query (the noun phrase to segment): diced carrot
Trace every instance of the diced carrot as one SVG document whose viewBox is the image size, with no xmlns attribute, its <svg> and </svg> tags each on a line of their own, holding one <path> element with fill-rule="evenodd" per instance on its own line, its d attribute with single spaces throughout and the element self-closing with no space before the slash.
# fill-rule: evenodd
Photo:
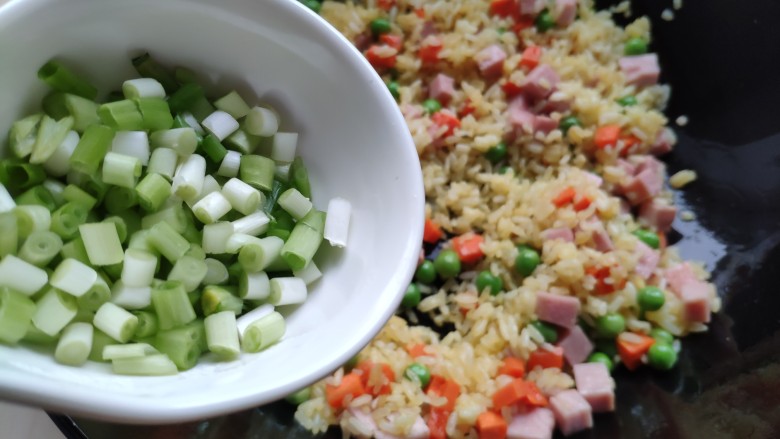
<svg viewBox="0 0 780 439">
<path fill-rule="evenodd" d="M 429 429 L 429 439 L 447 439 L 446 426 L 452 410 L 446 410 L 440 407 L 431 407 L 428 417 L 427 425 Z"/>
<path fill-rule="evenodd" d="M 326 399 L 329 405 L 335 409 L 340 409 L 344 407 L 344 399 L 349 395 L 356 398 L 366 393 L 366 390 L 361 379 L 361 376 L 356 373 L 352 372 L 343 376 L 340 384 L 335 386 L 333 385 L 326 385 Z"/>
<path fill-rule="evenodd" d="M 480 414 L 477 419 L 476 426 L 479 439 L 506 439 L 507 433 L 508 425 L 504 417 L 492 411 L 487 411 Z"/>
<path fill-rule="evenodd" d="M 525 393 L 524 397 L 520 401 L 520 403 L 530 407 L 542 407 L 547 406 L 549 402 L 546 397 L 542 394 L 541 390 L 537 387 L 535 383 L 528 381 L 530 382 L 525 382 Z"/>
<path fill-rule="evenodd" d="M 540 366 L 543 368 L 555 368 L 562 369 L 563 365 L 563 349 L 557 347 L 552 350 L 538 349 L 530 354 L 529 358 L 526 364 L 527 370 L 533 370 L 536 366 Z"/>
<path fill-rule="evenodd" d="M 442 45 L 441 40 L 437 37 L 428 37 L 418 51 L 418 55 L 421 60 L 424 64 L 432 64 L 437 62 L 439 58 L 439 53 L 442 49 Z"/>
<path fill-rule="evenodd" d="M 470 114 L 473 114 L 476 110 L 476 109 L 472 104 L 470 100 L 466 99 L 465 103 L 463 105 L 459 111 L 458 114 L 459 117 L 462 118 Z"/>
<path fill-rule="evenodd" d="M 611 125 L 605 125 L 598 128 L 597 129 L 594 136 L 594 142 L 597 147 L 603 149 L 610 145 L 615 146 L 619 138 L 620 132 L 620 125 L 609 124 Z"/>
<path fill-rule="evenodd" d="M 641 140 L 634 135 L 630 135 L 621 137 L 620 138 L 623 144 L 623 148 L 621 151 L 621 155 L 626 155 L 630 154 L 633 147 L 637 145 L 641 144 Z"/>
<path fill-rule="evenodd" d="M 452 249 L 457 253 L 461 262 L 468 264 L 474 264 L 483 258 L 484 254 L 481 247 L 485 239 L 481 235 L 474 233 L 467 233 L 451 239 Z"/>
<path fill-rule="evenodd" d="M 529 69 L 533 69 L 539 64 L 542 52 L 542 49 L 538 46 L 532 45 L 534 46 L 529 46 L 524 50 L 520 61 L 519 66 L 525 67 Z"/>
<path fill-rule="evenodd" d="M 437 223 L 430 219 L 426 219 L 424 225 L 423 241 L 431 244 L 436 243 L 441 240 L 444 235 L 440 227 Z"/>
<path fill-rule="evenodd" d="M 655 342 L 653 338 L 640 334 L 635 334 L 639 341 L 635 343 L 626 341 L 625 339 L 619 336 L 616 340 L 617 349 L 622 362 L 624 363 L 629 370 L 633 370 L 640 366 L 642 357 L 650 348 Z"/>
<path fill-rule="evenodd" d="M 440 126 L 445 126 L 449 129 L 444 133 L 444 137 L 452 135 L 455 129 L 460 127 L 460 120 L 453 113 L 448 110 L 441 110 L 431 115 L 431 120 L 436 124 Z"/>
<path fill-rule="evenodd" d="M 425 17 L 425 9 L 421 7 L 420 8 L 416 8 L 414 11 L 418 18 L 424 19 Z"/>
<path fill-rule="evenodd" d="M 575 211 L 581 211 L 587 209 L 593 201 L 588 196 L 580 195 L 576 195 L 573 201 L 573 207 Z"/>
<path fill-rule="evenodd" d="M 490 6 L 489 10 L 491 15 L 496 15 L 502 17 L 508 17 L 512 15 L 517 7 L 514 0 L 492 0 Z"/>
<path fill-rule="evenodd" d="M 492 399 L 494 408 L 498 410 L 511 405 L 520 404 L 533 407 L 540 406 L 546 406 L 548 401 L 533 382 L 527 382 L 520 378 L 517 378 L 505 386 L 495 392 Z"/>
<path fill-rule="evenodd" d="M 522 88 L 520 86 L 509 80 L 507 80 L 501 87 L 505 94 L 508 99 L 513 97 L 517 95 L 522 92 Z"/>
<path fill-rule="evenodd" d="M 403 40 L 401 36 L 392 34 L 383 34 L 379 36 L 379 41 L 397 50 L 401 50 L 403 44 Z"/>
<path fill-rule="evenodd" d="M 397 55 L 388 56 L 379 53 L 380 49 L 386 46 L 382 45 L 376 45 L 376 44 L 369 47 L 365 53 L 365 55 L 370 64 L 376 69 L 381 69 L 390 68 L 394 67 L 397 59 Z"/>
<path fill-rule="evenodd" d="M 367 392 L 375 396 L 389 394 L 391 391 L 391 383 L 395 381 L 395 375 L 391 367 L 385 363 L 374 363 L 368 360 L 364 360 L 357 365 L 354 370 L 361 370 L 361 381 Z M 378 368 L 383 376 L 384 380 L 378 384 L 371 385 L 369 382 L 372 374 Z"/>
<path fill-rule="evenodd" d="M 431 380 L 428 386 L 426 393 L 431 396 L 442 396 L 446 398 L 447 402 L 441 407 L 447 411 L 451 411 L 455 408 L 455 403 L 460 394 L 460 387 L 457 382 L 438 375 L 432 375 Z"/>
<path fill-rule="evenodd" d="M 377 4 L 379 8 L 385 11 L 389 11 L 396 4 L 396 0 L 378 0 Z"/>
<path fill-rule="evenodd" d="M 520 359 L 515 357 L 506 357 L 501 365 L 497 371 L 497 375 L 506 375 L 511 376 L 517 378 L 522 378 L 525 374 L 525 366 L 524 362 Z"/>
<path fill-rule="evenodd" d="M 552 203 L 557 207 L 561 207 L 565 205 L 570 203 L 574 198 L 576 194 L 575 188 L 568 186 L 560 192 L 552 199 Z"/>
<path fill-rule="evenodd" d="M 531 16 L 519 16 L 515 18 L 515 23 L 512 28 L 513 32 L 519 35 L 522 31 L 531 27 L 534 26 L 534 22 L 535 18 Z"/>
<path fill-rule="evenodd" d="M 427 345 L 420 343 L 412 345 L 406 346 L 406 349 L 410 356 L 416 358 L 422 356 L 432 356 L 426 349 Z"/>
<path fill-rule="evenodd" d="M 586 267 L 585 272 L 595 278 L 596 282 L 595 289 L 593 293 L 597 295 L 605 295 L 610 294 L 625 287 L 626 281 L 625 279 L 616 280 L 611 278 L 612 282 L 607 282 L 607 279 L 611 277 L 611 269 L 607 266 L 600 267 L 590 266 L 591 267 Z"/>
</svg>

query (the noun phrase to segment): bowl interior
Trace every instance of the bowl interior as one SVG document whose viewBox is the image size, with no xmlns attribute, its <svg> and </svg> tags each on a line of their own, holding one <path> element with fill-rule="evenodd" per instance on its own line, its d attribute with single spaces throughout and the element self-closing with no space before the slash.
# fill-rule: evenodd
<svg viewBox="0 0 780 439">
<path fill-rule="evenodd" d="M 345 362 L 373 337 L 393 311 L 413 271 L 421 240 L 424 197 L 418 159 L 402 118 L 380 78 L 349 44 L 331 28 L 296 2 L 284 0 L 165 0 L 73 0 L 66 2 L 46 0 L 11 1 L 0 10 L 0 79 L 0 115 L 0 131 L 5 134 L 14 120 L 37 109 L 47 89 L 35 76 L 39 65 L 56 56 L 94 82 L 102 96 L 119 87 L 124 79 L 136 77 L 129 58 L 146 50 L 165 64 L 189 66 L 202 75 L 215 97 L 236 88 L 249 102 L 269 102 L 281 112 L 282 129 L 300 132 L 299 151 L 307 165 L 312 180 L 314 205 L 324 210 L 330 198 L 338 196 L 351 201 L 353 208 L 348 249 L 323 249 L 317 259 L 325 276 L 311 288 L 308 302 L 294 310 L 288 310 L 288 328 L 284 341 L 259 354 L 243 355 L 237 362 L 219 363 L 207 359 L 192 370 L 170 377 L 128 377 L 111 375 L 105 365 L 91 364 L 79 369 L 56 364 L 48 353 L 29 348 L 0 346 L 0 397 L 42 406 L 69 413 L 117 421 L 153 423 L 202 418 L 272 401 L 316 380 Z"/>
</svg>

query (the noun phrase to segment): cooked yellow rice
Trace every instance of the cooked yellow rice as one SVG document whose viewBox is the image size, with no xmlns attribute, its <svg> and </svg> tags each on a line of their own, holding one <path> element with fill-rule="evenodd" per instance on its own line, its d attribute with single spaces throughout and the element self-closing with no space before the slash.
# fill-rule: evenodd
<svg viewBox="0 0 780 439">
<path fill-rule="evenodd" d="M 650 21 L 640 17 L 624 28 L 614 25 L 609 11 L 594 12 L 589 1 L 580 0 L 578 19 L 568 27 L 540 34 L 532 27 L 517 34 L 497 28 L 511 29 L 510 20 L 488 15 L 488 0 L 431 1 L 400 0 L 392 11 L 394 33 L 404 35 L 404 47 L 396 57 L 401 109 L 413 108 L 426 99 L 422 89 L 441 68 L 459 84 L 450 106 L 457 109 L 468 99 L 476 110 L 461 120 L 461 126 L 438 147 L 431 147 L 430 119 L 407 112 L 408 125 L 421 158 L 427 201 L 426 214 L 453 236 L 479 229 L 485 240 L 482 248 L 486 256 L 473 270 L 449 280 L 425 297 L 414 312 L 429 314 L 436 324 L 453 323 L 455 330 L 442 337 L 432 328 L 414 325 L 416 314 L 406 311 L 391 319 L 380 333 L 360 354 L 360 358 L 390 364 L 397 378 L 389 395 L 358 397 L 347 404 L 369 411 L 380 430 L 403 437 L 428 406 L 443 403 L 425 394 L 417 383 L 401 378 L 406 367 L 414 361 L 426 364 L 432 372 L 459 382 L 462 391 L 447 425 L 448 437 L 476 437 L 476 417 L 490 407 L 492 394 L 507 382 L 495 374 L 507 354 L 525 358 L 545 340 L 532 326 L 537 291 L 578 296 L 582 303 L 582 318 L 587 322 L 608 313 L 622 313 L 631 332 L 647 333 L 654 324 L 678 336 L 707 329 L 705 325 L 684 320 L 681 300 L 667 291 L 664 308 L 639 319 L 636 292 L 646 284 L 635 272 L 637 238 L 629 232 L 638 228 L 635 217 L 621 212 L 619 199 L 608 191 L 625 176 L 617 166 L 601 166 L 615 161 L 591 152 L 595 125 L 618 124 L 641 140 L 645 151 L 668 121 L 662 112 L 669 95 L 668 86 L 656 85 L 637 90 L 627 84 L 616 63 L 623 54 L 623 42 L 630 37 L 650 38 Z M 517 48 L 533 44 L 544 47 L 542 62 L 551 65 L 562 78 L 557 91 L 562 99 L 569 99 L 584 127 L 573 127 L 565 140 L 559 129 L 545 135 L 521 136 L 509 147 L 508 164 L 514 171 L 500 174 L 482 154 L 505 136 L 507 102 L 499 83 L 485 83 L 472 61 L 477 51 L 497 42 L 507 52 L 504 77 L 522 80 L 523 70 L 510 70 L 522 57 Z M 332 425 L 340 425 L 346 436 L 370 436 L 372 432 L 346 412 L 336 412 L 325 402 L 325 383 L 338 383 L 345 371 L 341 370 L 312 387 L 312 398 L 298 407 L 295 418 L 310 431 L 322 432 Z M 387 13 L 378 9 L 374 0 L 361 3 L 325 1 L 320 14 L 351 40 L 366 30 L 370 21 Z M 597 210 L 616 248 L 605 254 L 585 245 L 590 235 L 586 229 L 576 233 L 574 242 L 543 241 L 539 232 L 552 227 L 574 228 Z M 434 21 L 444 44 L 438 69 L 425 69 L 417 56 L 423 20 Z M 585 273 L 586 265 L 615 265 L 614 275 L 628 278 L 624 289 L 605 296 L 590 295 L 596 279 Z M 571 376 L 556 369 L 536 370 L 526 376 L 546 394 L 575 386 Z M 541 250 L 542 262 L 532 275 L 523 279 L 513 268 L 517 243 L 527 243 Z M 592 198 L 592 205 L 581 212 L 557 208 L 549 201 L 566 186 L 574 186 Z M 479 270 L 489 270 L 502 278 L 505 292 L 495 296 L 475 291 L 474 278 Z M 681 260 L 672 247 L 662 252 L 659 268 L 669 267 Z M 431 355 L 413 359 L 404 347 L 419 343 L 426 344 Z M 640 105 L 624 108 L 615 102 L 617 98 L 634 94 Z M 598 172 L 606 182 L 599 188 L 587 172 Z M 711 287 L 711 311 L 717 311 L 721 303 Z M 709 274 L 696 265 L 697 276 L 704 280 Z M 423 7 L 424 20 L 412 11 Z M 563 115 L 552 113 L 557 122 Z"/>
</svg>

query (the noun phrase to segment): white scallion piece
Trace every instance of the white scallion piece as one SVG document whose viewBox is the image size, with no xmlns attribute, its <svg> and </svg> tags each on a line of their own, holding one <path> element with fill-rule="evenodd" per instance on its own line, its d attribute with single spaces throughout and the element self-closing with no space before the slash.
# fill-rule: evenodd
<svg viewBox="0 0 780 439">
<path fill-rule="evenodd" d="M 218 181 L 214 177 L 210 175 L 206 175 L 201 192 L 195 197 L 191 199 L 186 200 L 187 205 L 191 208 L 198 202 L 204 198 L 208 195 L 214 192 L 221 192 L 221 187 Z"/>
<path fill-rule="evenodd" d="M 185 123 L 195 130 L 197 134 L 202 136 L 206 134 L 202 127 L 198 121 L 198 120 L 191 112 L 185 112 L 181 114 L 181 115 Z"/>
<path fill-rule="evenodd" d="M 307 296 L 307 288 L 305 283 L 302 279 L 295 277 L 278 277 L 270 280 L 271 295 L 268 298 L 268 302 L 276 306 L 295 304 L 299 304 L 304 302 Z"/>
<path fill-rule="evenodd" d="M 32 319 L 33 325 L 46 334 L 54 336 L 60 332 L 67 324 L 71 322 L 78 312 L 77 302 L 76 298 L 66 293 L 51 288 L 36 302 L 37 307 Z"/>
<path fill-rule="evenodd" d="M 203 229 L 202 244 L 202 248 L 206 254 L 219 254 L 226 253 L 226 244 L 228 240 L 234 233 L 234 227 L 232 223 L 228 222 L 217 222 L 204 225 Z"/>
<path fill-rule="evenodd" d="M 93 319 L 93 325 L 115 340 L 125 344 L 133 335 L 138 324 L 138 318 L 126 310 L 112 303 L 108 302 L 102 305 L 97 311 Z"/>
<path fill-rule="evenodd" d="M 206 131 L 212 134 L 221 141 L 225 139 L 239 128 L 239 123 L 231 115 L 224 111 L 217 110 L 204 119 L 201 124 Z"/>
<path fill-rule="evenodd" d="M 248 243 L 255 242 L 260 239 L 251 235 L 240 233 L 233 233 L 228 239 L 225 244 L 225 252 L 227 253 L 234 254 L 238 253 L 243 246 Z"/>
<path fill-rule="evenodd" d="M 83 322 L 74 322 L 65 327 L 58 341 L 54 354 L 54 358 L 58 363 L 74 366 L 79 366 L 84 364 L 87 360 L 92 347 L 94 330 L 91 324 Z"/>
<path fill-rule="evenodd" d="M 237 325 L 239 333 L 239 337 L 242 338 L 245 330 L 252 323 L 274 312 L 275 308 L 272 304 L 263 304 L 252 310 L 244 314 L 237 318 Z"/>
<path fill-rule="evenodd" d="M 31 296 L 41 289 L 48 281 L 48 275 L 46 271 L 15 256 L 9 254 L 0 261 L 0 287 L 6 287 L 19 292 L 27 296 Z"/>
<path fill-rule="evenodd" d="M 123 187 L 130 189 L 134 189 L 137 182 L 137 178 L 141 175 L 142 169 L 141 161 L 136 157 L 112 152 L 108 152 L 103 159 L 102 174 L 102 179 L 104 183 Z"/>
<path fill-rule="evenodd" d="M 197 154 L 192 154 L 184 161 L 174 175 L 172 183 L 172 190 L 175 195 L 185 200 L 193 198 L 198 196 L 202 190 L 206 174 L 206 159 Z"/>
<path fill-rule="evenodd" d="M 46 179 L 42 184 L 52 195 L 57 205 L 61 205 L 65 203 L 63 193 L 66 185 L 58 180 L 50 179 Z M 0 188 L 0 193 L 2 192 L 2 188 Z M 0 207 L 0 213 L 2 210 Z M 1 194 L 0 198 L 2 198 Z"/>
<path fill-rule="evenodd" d="M 70 170 L 70 164 L 69 160 L 80 139 L 79 134 L 75 131 L 69 131 L 63 140 L 53 153 L 43 164 L 44 168 L 50 176 L 57 177 L 65 176 Z"/>
<path fill-rule="evenodd" d="M 121 275 L 121 279 L 124 284 L 130 287 L 150 287 L 157 267 L 158 259 L 154 254 L 140 249 L 129 248 L 125 251 L 125 255 Z"/>
<path fill-rule="evenodd" d="M 258 211 L 241 218 L 233 221 L 232 224 L 234 233 L 245 234 L 254 236 L 258 236 L 266 231 L 270 222 L 270 218 L 262 211 Z"/>
<path fill-rule="evenodd" d="M 286 183 L 289 182 L 289 176 L 291 164 L 289 162 L 284 164 L 277 164 L 275 167 L 274 175 L 276 179 Z"/>
<path fill-rule="evenodd" d="M 217 175 L 225 177 L 232 178 L 238 176 L 242 154 L 236 151 L 228 151 L 221 163 L 217 171 Z"/>
<path fill-rule="evenodd" d="M 151 285 L 138 287 L 133 287 L 126 284 L 121 279 L 113 284 L 111 291 L 112 293 L 111 302 L 126 309 L 135 310 L 143 309 L 149 307 L 151 304 Z"/>
<path fill-rule="evenodd" d="M 148 166 L 150 158 L 150 149 L 148 137 L 146 131 L 117 131 L 114 136 L 112 143 L 111 150 L 113 152 L 135 157 L 138 158 L 143 166 Z"/>
<path fill-rule="evenodd" d="M 235 119 L 239 119 L 245 116 L 250 112 L 250 108 L 239 94 L 235 91 L 231 91 L 230 93 L 214 101 L 214 106 L 219 110 L 221 110 L 231 115 Z"/>
<path fill-rule="evenodd" d="M 295 188 L 290 188 L 280 195 L 277 201 L 280 206 L 295 219 L 299 220 L 311 211 L 313 206 L 310 200 L 304 196 Z"/>
<path fill-rule="evenodd" d="M 124 375 L 155 376 L 172 375 L 178 374 L 178 370 L 174 362 L 166 354 L 153 354 L 148 356 L 117 359 L 112 361 L 112 371 L 117 374 Z"/>
<path fill-rule="evenodd" d="M 172 281 L 180 281 L 187 292 L 191 292 L 198 288 L 206 274 L 207 268 L 204 260 L 197 257 L 189 256 L 185 255 L 177 260 L 169 274 L 167 280 Z"/>
<path fill-rule="evenodd" d="M 267 298 L 271 293 L 269 276 L 265 272 L 261 271 L 256 273 L 249 273 L 243 272 L 239 278 L 239 296 L 245 300 L 262 300 Z"/>
<path fill-rule="evenodd" d="M 204 259 L 207 268 L 207 272 L 203 280 L 203 285 L 218 285 L 226 282 L 230 276 L 225 265 L 217 259 L 209 258 Z"/>
<path fill-rule="evenodd" d="M 139 78 L 127 80 L 122 84 L 122 92 L 126 99 L 143 98 L 164 98 L 166 95 L 164 88 L 158 81 L 152 78 L 143 77 L 145 78 Z"/>
<path fill-rule="evenodd" d="M 181 157 L 186 157 L 195 152 L 198 142 L 196 131 L 190 127 L 185 127 L 181 128 L 174 128 L 166 130 L 161 130 L 152 132 L 149 138 L 151 146 L 155 148 L 163 147 L 172 149 Z"/>
<path fill-rule="evenodd" d="M 57 267 L 51 276 L 50 281 L 50 285 L 78 298 L 90 290 L 95 283 L 98 276 L 96 271 L 91 267 L 73 258 L 66 258 Z"/>
<path fill-rule="evenodd" d="M 278 163 L 291 163 L 295 158 L 298 139 L 298 133 L 288 132 L 277 132 L 274 136 L 272 145 L 271 158 Z"/>
<path fill-rule="evenodd" d="M 258 106 L 254 106 L 246 116 L 245 123 L 245 129 L 252 135 L 267 137 L 274 135 L 277 131 L 279 127 L 279 122 L 276 114 L 272 110 Z"/>
<path fill-rule="evenodd" d="M 221 192 L 230 203 L 233 209 L 245 215 L 248 215 L 256 211 L 265 200 L 265 195 L 248 184 L 236 178 L 231 178 L 222 187 Z"/>
<path fill-rule="evenodd" d="M 332 198 L 328 205 L 324 231 L 324 238 L 328 240 L 332 246 L 341 247 L 346 247 L 348 240 L 348 236 L 351 213 L 351 203 L 345 199 L 339 198 Z"/>
<path fill-rule="evenodd" d="M 223 196 L 221 192 L 212 192 L 196 203 L 192 208 L 194 214 L 203 224 L 211 224 L 217 221 L 231 210 L 231 203 Z"/>
<path fill-rule="evenodd" d="M 235 359 L 240 353 L 240 343 L 236 317 L 234 312 L 230 311 L 223 311 L 206 316 L 204 321 L 207 344 L 209 350 L 218 356 L 221 360 L 228 360 Z"/>
<path fill-rule="evenodd" d="M 251 323 L 245 330 L 242 339 L 242 347 L 244 351 L 252 353 L 261 351 L 267 348 L 281 339 L 286 331 L 286 325 L 283 316 L 279 313 L 275 311 Z"/>
<path fill-rule="evenodd" d="M 322 277 L 322 273 L 317 266 L 314 261 L 310 261 L 303 269 L 299 270 L 294 270 L 293 273 L 294 276 L 303 280 L 306 285 L 309 285 L 317 280 Z"/>
<path fill-rule="evenodd" d="M 117 264 L 124 260 L 124 254 L 115 223 L 111 222 L 100 222 L 83 224 L 79 226 L 79 232 L 83 241 L 91 265 L 102 266 Z"/>
<path fill-rule="evenodd" d="M 5 186 L 0 182 L 0 213 L 8 212 L 12 210 L 17 206 L 13 198 L 10 194 Z"/>
<path fill-rule="evenodd" d="M 177 166 L 178 158 L 178 154 L 173 149 L 161 147 L 151 152 L 151 155 L 149 159 L 147 170 L 148 173 L 157 173 L 164 177 L 169 181 L 172 180 Z"/>
<path fill-rule="evenodd" d="M 51 213 L 46 207 L 38 205 L 19 205 L 12 209 L 17 221 L 18 232 L 20 236 L 25 238 L 34 232 L 50 230 L 51 224 Z"/>
<path fill-rule="evenodd" d="M 143 357 L 160 353 L 153 347 L 146 343 L 131 343 L 127 344 L 113 344 L 104 346 L 102 352 L 102 359 L 107 361 L 111 360 L 140 357 Z"/>
</svg>

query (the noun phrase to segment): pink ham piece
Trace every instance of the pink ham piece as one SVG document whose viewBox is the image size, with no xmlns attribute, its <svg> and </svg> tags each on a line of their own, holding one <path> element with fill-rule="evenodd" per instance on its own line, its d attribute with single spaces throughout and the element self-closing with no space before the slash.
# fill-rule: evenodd
<svg viewBox="0 0 780 439">
<path fill-rule="evenodd" d="M 405 436 L 400 436 L 388 433 L 378 429 L 374 433 L 374 439 L 428 439 L 430 435 L 430 431 L 428 426 L 421 416 L 418 416 L 411 428 L 410 432 Z"/>
<path fill-rule="evenodd" d="M 624 172 L 626 176 L 632 176 L 636 174 L 636 169 L 637 169 L 636 165 L 624 159 L 618 159 L 616 165 L 619 168 Z"/>
<path fill-rule="evenodd" d="M 550 323 L 566 328 L 570 328 L 576 325 L 578 314 L 581 306 L 579 299 L 575 297 L 552 294 L 545 292 L 538 292 L 535 311 L 538 319 Z"/>
<path fill-rule="evenodd" d="M 558 123 L 553 119 L 547 116 L 535 116 L 533 124 L 534 128 L 534 132 L 540 132 L 546 135 L 558 127 Z"/>
<path fill-rule="evenodd" d="M 670 290 L 680 298 L 683 304 L 685 318 L 690 321 L 697 322 L 709 322 L 710 316 L 709 285 L 698 279 L 689 265 L 685 263 L 668 268 L 664 276 L 668 283 Z"/>
<path fill-rule="evenodd" d="M 603 182 L 603 178 L 600 176 L 596 174 L 591 172 L 587 172 L 585 176 L 586 176 L 587 180 L 591 182 L 594 186 L 599 187 L 601 186 Z"/>
<path fill-rule="evenodd" d="M 545 5 L 545 1 L 533 0 L 518 0 L 518 7 L 520 14 L 525 15 L 537 15 L 543 9 Z"/>
<path fill-rule="evenodd" d="M 671 129 L 667 127 L 662 129 L 658 134 L 654 142 L 650 148 L 650 153 L 659 156 L 670 152 L 677 141 L 677 138 L 675 134 Z"/>
<path fill-rule="evenodd" d="M 541 102 L 538 107 L 538 113 L 545 114 L 550 114 L 554 112 L 564 113 L 570 110 L 571 106 L 571 102 L 566 97 L 562 96 L 556 96 L 556 93 L 553 93 L 548 99 Z"/>
<path fill-rule="evenodd" d="M 653 199 L 643 202 L 639 209 L 638 216 L 641 223 L 652 228 L 665 232 L 669 231 L 676 215 L 676 208 L 664 200 L 658 199 Z"/>
<path fill-rule="evenodd" d="M 564 357 L 571 366 L 584 362 L 593 350 L 593 345 L 580 326 L 574 325 L 560 336 L 557 346 L 562 348 L 564 353 Z"/>
<path fill-rule="evenodd" d="M 362 52 L 369 48 L 373 42 L 373 38 L 370 32 L 364 32 L 355 36 L 353 44 L 358 50 L 358 51 Z"/>
<path fill-rule="evenodd" d="M 570 25 L 575 20 L 577 11 L 577 0 L 556 0 L 554 9 L 557 25 L 563 27 Z"/>
<path fill-rule="evenodd" d="M 541 236 L 544 241 L 551 240 L 559 239 L 568 242 L 574 242 L 574 235 L 571 229 L 567 228 L 551 228 L 545 230 L 541 232 Z"/>
<path fill-rule="evenodd" d="M 597 250 L 604 253 L 614 250 L 614 245 L 608 233 L 604 228 L 602 224 L 597 225 L 592 232 L 591 238 Z"/>
<path fill-rule="evenodd" d="M 637 205 L 656 196 L 663 189 L 663 174 L 655 171 L 653 169 L 647 168 L 633 176 L 628 178 L 626 182 L 621 187 L 623 194 L 630 204 Z"/>
<path fill-rule="evenodd" d="M 592 428 L 593 424 L 592 413 L 590 405 L 578 391 L 573 389 L 569 389 L 558 393 L 549 399 L 549 403 L 558 426 L 562 433 L 567 436 L 586 429 Z"/>
<path fill-rule="evenodd" d="M 494 79 L 501 76 L 503 72 L 503 66 L 506 55 L 505 51 L 498 45 L 494 44 L 494 45 L 489 46 L 477 53 L 474 58 L 478 65 L 478 67 L 482 76 L 487 79 Z"/>
<path fill-rule="evenodd" d="M 403 116 L 407 119 L 417 119 L 423 115 L 423 110 L 422 106 L 418 105 L 408 104 L 403 104 L 400 106 L 400 110 Z"/>
<path fill-rule="evenodd" d="M 660 253 L 647 245 L 639 239 L 635 249 L 639 256 L 639 258 L 635 268 L 635 272 L 640 275 L 643 279 L 647 280 L 653 273 L 657 267 L 660 260 Z"/>
<path fill-rule="evenodd" d="M 657 84 L 660 73 L 660 69 L 657 54 L 651 53 L 643 55 L 624 57 L 619 60 L 619 66 L 626 78 L 627 84 L 642 87 Z"/>
<path fill-rule="evenodd" d="M 438 101 L 444 106 L 448 105 L 448 104 L 454 95 L 455 91 L 454 86 L 454 79 L 446 74 L 440 73 L 429 83 L 429 97 Z"/>
<path fill-rule="evenodd" d="M 606 366 L 602 363 L 581 363 L 573 366 L 573 373 L 577 389 L 591 407 L 593 413 L 597 413 L 614 411 L 615 407 L 615 396 L 614 392 L 615 384 Z"/>
<path fill-rule="evenodd" d="M 532 132 L 534 126 L 535 116 L 529 110 L 526 104 L 525 99 L 521 96 L 517 96 L 509 102 L 507 111 L 508 113 L 508 121 L 515 129 L 515 131 L 521 131 Z"/>
<path fill-rule="evenodd" d="M 531 71 L 523 80 L 520 85 L 525 96 L 533 100 L 544 99 L 551 95 L 560 81 L 558 74 L 548 64 L 540 64 Z"/>
<path fill-rule="evenodd" d="M 688 263 L 680 263 L 666 269 L 664 273 L 664 276 L 671 291 L 678 295 L 684 284 L 690 281 L 699 280 Z"/>
<path fill-rule="evenodd" d="M 621 214 L 629 214 L 631 211 L 631 207 L 629 203 L 624 199 L 620 198 L 620 210 Z"/>
<path fill-rule="evenodd" d="M 425 39 L 427 37 L 431 35 L 437 34 L 438 32 L 435 25 L 432 21 L 425 21 L 422 26 L 420 33 L 420 35 L 421 39 Z"/>
<path fill-rule="evenodd" d="M 651 170 L 653 173 L 661 175 L 665 172 L 665 167 L 664 163 L 654 157 L 650 156 L 645 156 L 640 159 L 635 161 L 636 165 L 635 169 L 634 174 L 638 174 L 646 170 Z"/>
<path fill-rule="evenodd" d="M 555 425 L 555 419 L 552 411 L 546 408 L 536 408 L 528 412 L 515 415 L 511 420 L 508 426 L 507 433 L 507 439 L 551 439 Z"/>
</svg>

